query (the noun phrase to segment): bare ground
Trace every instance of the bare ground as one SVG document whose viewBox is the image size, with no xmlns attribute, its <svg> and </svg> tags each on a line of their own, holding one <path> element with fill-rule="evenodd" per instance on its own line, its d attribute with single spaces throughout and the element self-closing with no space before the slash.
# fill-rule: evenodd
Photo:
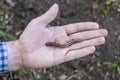
<svg viewBox="0 0 120 80">
<path fill-rule="evenodd" d="M 23 31 L 26 26 L 31 19 L 36 17 L 42 14 L 46 11 L 47 11 L 50 6 L 54 3 L 58 3 L 60 7 L 60 11 L 57 18 L 54 21 L 51 25 L 62 25 L 71 23 L 76 22 L 93 21 L 99 23 L 101 28 L 106 28 L 109 32 L 109 34 L 106 38 L 106 42 L 104 45 L 97 47 L 97 49 L 95 53 L 86 57 L 82 58 L 66 63 L 50 68 L 37 70 L 27 70 L 26 73 L 20 74 L 16 74 L 15 72 L 11 72 L 4 74 L 0 75 L 0 80 L 120 80 L 120 76 L 117 71 L 116 68 L 110 69 L 105 65 L 103 65 L 103 62 L 108 61 L 113 61 L 120 57 L 120 14 L 119 10 L 120 8 L 120 4 L 116 5 L 112 2 L 111 4 L 106 6 L 105 0 L 13 0 L 12 3 L 8 2 L 4 2 L 8 0 L 1 0 L 0 3 L 0 9 L 3 10 L 7 11 L 8 16 L 9 14 L 10 19 L 7 25 L 11 26 L 13 27 L 7 31 L 19 37 L 20 34 L 16 35 L 18 31 L 19 32 Z M 105 11 L 108 13 L 104 13 L 103 8 L 107 8 Z M 46 79 L 37 79 L 41 77 L 43 77 Z"/>
</svg>

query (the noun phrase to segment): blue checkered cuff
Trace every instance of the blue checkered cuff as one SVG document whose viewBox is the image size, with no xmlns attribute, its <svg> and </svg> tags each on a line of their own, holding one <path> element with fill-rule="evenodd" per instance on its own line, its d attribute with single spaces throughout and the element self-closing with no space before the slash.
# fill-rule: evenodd
<svg viewBox="0 0 120 80">
<path fill-rule="evenodd" d="M 0 42 L 0 73 L 3 73 L 8 71 L 8 58 L 7 49 L 6 42 Z"/>
</svg>

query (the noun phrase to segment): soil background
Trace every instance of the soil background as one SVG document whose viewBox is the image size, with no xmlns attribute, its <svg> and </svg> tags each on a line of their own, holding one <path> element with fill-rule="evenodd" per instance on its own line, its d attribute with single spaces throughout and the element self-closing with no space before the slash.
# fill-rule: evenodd
<svg viewBox="0 0 120 80">
<path fill-rule="evenodd" d="M 14 72 L 9 72 L 5 74 L 0 75 L 0 80 L 120 80 L 120 76 L 116 68 L 109 69 L 106 65 L 103 65 L 103 62 L 108 61 L 113 62 L 118 58 L 120 57 L 120 3 L 116 5 L 113 3 L 109 4 L 111 5 L 106 5 L 105 0 L 0 0 L 0 9 L 6 11 L 9 16 L 10 20 L 8 22 L 7 26 L 10 26 L 9 30 L 7 31 L 11 34 L 16 35 L 16 37 L 19 37 L 20 33 L 23 31 L 30 20 L 40 15 L 41 15 L 48 10 L 51 5 L 55 3 L 59 3 L 60 9 L 59 13 L 57 17 L 51 24 L 52 25 L 63 25 L 76 22 L 80 22 L 93 21 L 99 23 L 100 27 L 101 28 L 105 28 L 109 31 L 109 35 L 106 38 L 106 42 L 104 45 L 97 47 L 97 49 L 95 53 L 91 55 L 72 61 L 53 67 L 45 69 L 33 70 L 35 69 L 26 69 L 26 72 L 21 74 L 17 74 Z M 103 12 L 103 9 L 107 9 L 105 10 Z M 108 13 L 103 13 L 106 11 Z"/>
</svg>

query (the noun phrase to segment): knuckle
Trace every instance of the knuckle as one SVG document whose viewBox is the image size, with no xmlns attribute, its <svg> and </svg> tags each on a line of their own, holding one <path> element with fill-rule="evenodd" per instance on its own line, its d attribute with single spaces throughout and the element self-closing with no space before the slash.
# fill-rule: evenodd
<svg viewBox="0 0 120 80">
<path fill-rule="evenodd" d="M 83 34 L 82 37 L 84 39 L 85 39 L 89 36 L 87 34 Z"/>
<path fill-rule="evenodd" d="M 36 22 L 37 21 L 35 17 L 34 19 L 31 20 L 31 22 Z"/>
</svg>

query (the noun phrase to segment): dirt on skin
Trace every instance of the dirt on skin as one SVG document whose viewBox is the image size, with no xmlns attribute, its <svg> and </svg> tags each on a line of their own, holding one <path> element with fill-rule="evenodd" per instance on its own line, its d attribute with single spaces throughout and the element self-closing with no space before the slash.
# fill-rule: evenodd
<svg viewBox="0 0 120 80">
<path fill-rule="evenodd" d="M 10 0 L 11 2 L 15 4 L 12 7 L 12 4 L 6 0 L 1 0 L 0 2 L 4 1 L 2 2 L 3 5 L 8 7 L 9 16 L 12 17 L 8 24 L 10 26 L 15 26 L 13 27 L 12 27 L 11 32 L 15 32 L 13 33 L 16 34 L 16 32 L 23 31 L 26 26 L 30 20 L 42 14 L 46 11 L 47 11 L 50 6 L 54 3 L 58 3 L 60 7 L 60 9 L 59 13 L 57 17 L 51 24 L 52 25 L 63 25 L 71 23 L 78 22 L 93 21 L 99 23 L 101 28 L 105 28 L 109 31 L 109 35 L 106 38 L 106 42 L 104 45 L 97 47 L 97 49 L 95 53 L 86 57 L 82 58 L 56 66 L 51 68 L 36 70 L 27 70 L 27 72 L 23 74 L 20 74 L 18 75 L 13 72 L 10 72 L 5 74 L 1 74 L 0 76 L 0 80 L 36 80 L 41 77 L 43 77 L 46 79 L 39 79 L 42 80 L 120 80 L 120 76 L 118 73 L 116 68 L 110 69 L 105 65 L 103 65 L 103 62 L 108 61 L 114 61 L 118 58 L 120 57 L 120 9 L 120 2 L 117 6 L 113 3 L 112 3 L 108 6 L 107 7 L 107 13 L 105 16 L 104 11 L 102 13 L 103 8 L 106 8 L 106 5 L 105 0 Z M 6 8 L 2 8 L 3 10 Z M 20 35 L 19 33 L 18 37 Z"/>
</svg>

